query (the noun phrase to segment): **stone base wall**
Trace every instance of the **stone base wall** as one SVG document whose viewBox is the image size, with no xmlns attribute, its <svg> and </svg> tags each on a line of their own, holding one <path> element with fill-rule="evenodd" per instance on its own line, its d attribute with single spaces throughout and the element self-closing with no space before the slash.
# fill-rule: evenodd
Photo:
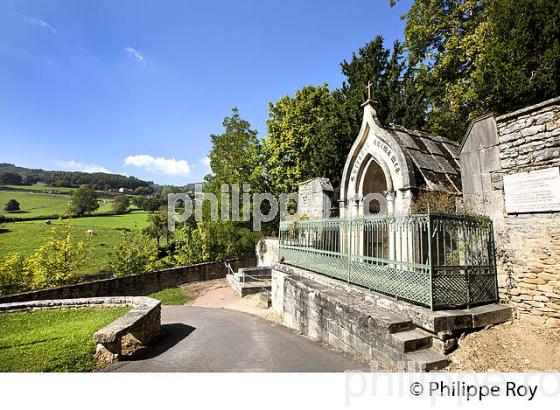
<svg viewBox="0 0 560 410">
<path fill-rule="evenodd" d="M 283 318 L 284 325 L 320 343 L 328 344 L 343 352 L 377 362 L 384 368 L 394 370 L 398 369 L 398 364 L 407 362 L 405 355 L 391 344 L 391 333 L 389 325 L 378 323 L 375 318 L 349 304 L 344 306 L 337 298 L 307 286 L 303 280 L 294 278 L 278 270 L 273 270 L 272 308 Z"/>
<path fill-rule="evenodd" d="M 305 215 L 310 219 L 320 219 L 329 218 L 332 205 L 331 201 L 334 190 L 328 178 L 314 178 L 298 184 L 298 206 L 297 213 L 300 217 Z"/>
<path fill-rule="evenodd" d="M 108 296 L 142 296 L 168 288 L 191 282 L 202 281 L 225 278 L 228 271 L 223 262 L 209 262 L 199 264 L 156 271 L 116 278 L 86 282 L 78 284 L 12 295 L 0 296 L 0 303 L 20 302 L 25 301 L 51 299 L 69 299 Z M 256 257 L 242 257 L 226 261 L 231 264 L 234 271 L 246 267 L 252 267 L 256 265 Z"/>
<path fill-rule="evenodd" d="M 560 214 L 552 203 L 542 209 L 547 212 L 507 213 L 504 188 L 504 176 L 554 168 L 558 172 L 560 165 L 560 97 L 559 97 L 497 117 L 485 116 L 472 123 L 461 149 L 461 166 L 464 200 L 474 211 L 485 214 L 493 220 L 495 235 L 499 291 L 501 301 L 509 304 L 517 310 L 517 316 L 540 325 L 560 327 L 560 222 Z M 536 197 L 544 204 L 546 199 Z"/>
</svg>

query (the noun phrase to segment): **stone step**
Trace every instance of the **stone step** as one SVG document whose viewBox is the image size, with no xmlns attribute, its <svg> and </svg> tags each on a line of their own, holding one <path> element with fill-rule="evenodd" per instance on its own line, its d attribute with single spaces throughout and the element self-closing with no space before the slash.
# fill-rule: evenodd
<svg viewBox="0 0 560 410">
<path fill-rule="evenodd" d="M 422 349 L 431 347 L 432 343 L 432 335 L 427 332 L 420 329 L 413 329 L 391 334 L 392 338 L 398 348 L 404 353 L 416 351 Z"/>
<path fill-rule="evenodd" d="M 245 274 L 248 275 L 257 277 L 262 276 L 267 277 L 271 277 L 272 273 L 271 269 L 267 267 L 262 268 L 260 267 L 256 267 L 251 268 L 242 268 L 238 270 L 238 274 L 242 276 Z"/>
<path fill-rule="evenodd" d="M 270 274 L 262 273 L 241 272 L 240 272 L 238 272 L 234 274 L 236 277 L 240 278 L 247 277 L 245 278 L 251 277 L 258 278 L 271 279 L 271 275 Z"/>
<path fill-rule="evenodd" d="M 466 311 L 472 315 L 473 327 L 478 328 L 504 322 L 512 319 L 512 308 L 507 305 L 493 304 L 484 305 L 472 308 Z"/>
<path fill-rule="evenodd" d="M 413 352 L 407 353 L 405 355 L 407 359 L 408 365 L 407 371 L 426 371 L 439 370 L 443 369 L 447 366 L 448 362 L 447 358 L 444 354 L 436 352 L 430 349 L 422 349 Z"/>
<path fill-rule="evenodd" d="M 415 328 L 414 324 L 413 324 L 412 320 L 406 319 L 399 319 L 397 320 L 393 319 L 392 324 L 391 322 L 388 326 L 389 333 L 394 334 L 396 334 L 405 331 L 411 330 Z"/>
</svg>

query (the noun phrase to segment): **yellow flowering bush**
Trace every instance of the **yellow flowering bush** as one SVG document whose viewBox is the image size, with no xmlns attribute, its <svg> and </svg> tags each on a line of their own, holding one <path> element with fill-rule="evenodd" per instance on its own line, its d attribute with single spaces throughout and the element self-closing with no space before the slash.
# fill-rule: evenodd
<svg viewBox="0 0 560 410">
<path fill-rule="evenodd" d="M 53 228 L 49 237 L 42 246 L 37 249 L 31 256 L 25 257 L 14 255 L 0 259 L 0 294 L 8 294 L 63 285 L 74 282 L 77 276 L 77 271 L 87 260 L 88 252 L 83 241 L 74 241 L 72 233 L 72 226 L 68 224 L 62 228 Z"/>
</svg>

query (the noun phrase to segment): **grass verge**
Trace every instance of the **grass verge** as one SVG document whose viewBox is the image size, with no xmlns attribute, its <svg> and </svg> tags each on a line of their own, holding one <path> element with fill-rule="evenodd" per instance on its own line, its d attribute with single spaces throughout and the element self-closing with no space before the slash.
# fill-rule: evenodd
<svg viewBox="0 0 560 410">
<path fill-rule="evenodd" d="M 184 293 L 182 289 L 178 287 L 174 288 L 170 288 L 160 291 L 151 294 L 148 296 L 161 301 L 162 305 L 181 305 L 189 302 L 192 298 Z"/>
<path fill-rule="evenodd" d="M 0 314 L 0 372 L 84 372 L 94 370 L 97 366 L 94 356 L 95 350 L 95 343 L 92 338 L 93 333 L 126 313 L 130 309 L 127 307 L 117 308 L 100 308 L 58 309 L 27 312 L 4 313 Z"/>
</svg>

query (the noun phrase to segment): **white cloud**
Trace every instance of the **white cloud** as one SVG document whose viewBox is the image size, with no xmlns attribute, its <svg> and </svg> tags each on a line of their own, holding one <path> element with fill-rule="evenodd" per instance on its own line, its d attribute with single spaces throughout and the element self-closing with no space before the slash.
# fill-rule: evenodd
<svg viewBox="0 0 560 410">
<path fill-rule="evenodd" d="M 210 167 L 210 158 L 207 156 L 203 158 L 199 161 L 203 164 L 208 167 Z"/>
<path fill-rule="evenodd" d="M 48 30 L 49 31 L 56 36 L 57 32 L 57 31 L 52 25 L 45 21 L 41 19 L 35 17 L 23 15 L 18 13 L 13 13 L 15 14 L 21 18 L 24 22 L 41 27 Z"/>
<path fill-rule="evenodd" d="M 90 164 L 78 162 L 74 160 L 68 161 L 58 161 L 58 165 L 64 170 L 71 171 L 77 171 L 89 173 L 99 173 L 97 172 L 106 173 L 112 173 L 108 169 L 100 165 L 94 164 Z"/>
<path fill-rule="evenodd" d="M 148 155 L 135 155 L 133 156 L 128 156 L 124 161 L 124 166 L 133 166 L 144 169 L 151 172 L 177 176 L 185 176 L 191 174 L 192 167 L 186 160 L 177 160 L 173 158 L 155 157 Z"/>
<path fill-rule="evenodd" d="M 123 48 L 128 57 L 136 61 L 145 66 L 146 64 L 146 59 L 144 55 L 142 53 L 135 49 L 129 46 L 127 46 Z"/>
</svg>

